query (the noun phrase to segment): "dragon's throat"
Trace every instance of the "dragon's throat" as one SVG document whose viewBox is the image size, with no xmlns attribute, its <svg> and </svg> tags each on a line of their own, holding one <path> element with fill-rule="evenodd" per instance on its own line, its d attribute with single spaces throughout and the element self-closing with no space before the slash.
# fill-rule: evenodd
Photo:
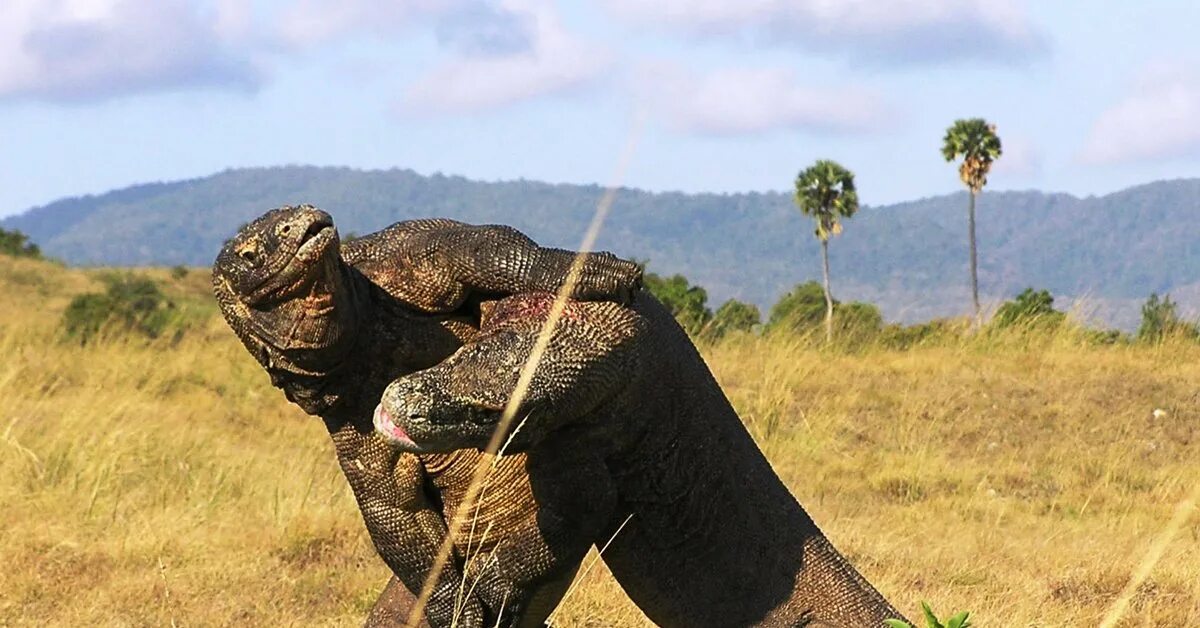
<svg viewBox="0 0 1200 628">
<path fill-rule="evenodd" d="M 350 351 L 355 340 L 358 321 L 355 291 L 337 267 L 327 268 L 307 287 L 303 296 L 283 301 L 263 314 L 268 324 L 261 326 L 275 331 L 277 335 L 271 339 L 271 344 L 282 351 L 289 361 L 307 371 L 326 372 L 342 362 Z"/>
</svg>

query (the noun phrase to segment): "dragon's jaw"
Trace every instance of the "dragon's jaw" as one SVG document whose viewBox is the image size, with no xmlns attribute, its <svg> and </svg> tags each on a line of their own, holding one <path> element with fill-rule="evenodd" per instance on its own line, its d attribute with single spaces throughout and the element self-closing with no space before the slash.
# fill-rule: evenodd
<svg viewBox="0 0 1200 628">
<path fill-rule="evenodd" d="M 375 432 L 395 448 L 412 453 L 446 453 L 461 449 L 485 449 L 496 426 L 496 422 L 485 424 L 468 423 L 460 424 L 438 424 L 430 421 L 428 417 L 414 416 L 399 416 L 387 410 L 383 403 L 376 407 L 374 418 Z M 496 413 L 497 420 L 500 413 Z"/>
<path fill-rule="evenodd" d="M 356 304 L 342 263 L 335 251 L 330 251 L 310 267 L 290 291 L 290 296 L 281 300 L 246 306 L 242 311 L 253 334 L 267 345 L 286 356 L 306 362 L 321 362 L 332 356 L 343 352 L 357 325 Z"/>
<path fill-rule="evenodd" d="M 309 206 L 276 209 L 245 227 L 227 243 L 214 266 L 214 278 L 222 311 L 232 326 L 266 349 L 274 366 L 299 372 L 325 372 L 339 364 L 353 340 L 358 322 L 356 298 L 350 275 L 341 258 L 338 234 L 329 215 Z"/>
<path fill-rule="evenodd" d="M 381 404 L 376 407 L 374 414 L 373 423 L 376 431 L 389 442 L 399 449 L 415 453 L 423 452 L 422 448 L 410 437 L 404 428 L 396 424 L 389 412 Z"/>
<path fill-rule="evenodd" d="M 374 414 L 374 426 L 377 433 L 396 448 L 415 453 L 441 453 L 470 448 L 481 449 L 487 446 L 502 416 L 502 407 L 471 400 L 457 398 L 444 389 L 434 389 L 407 378 L 399 378 L 386 389 Z"/>
<path fill-rule="evenodd" d="M 245 299 L 250 304 L 268 304 L 291 300 L 302 296 L 307 292 L 311 293 L 323 284 L 328 284 L 332 278 L 330 271 L 339 259 L 339 240 L 337 232 L 331 223 L 314 222 L 308 226 L 295 248 L 281 251 L 277 254 L 287 259 L 278 270 L 252 291 L 246 294 Z"/>
<path fill-rule="evenodd" d="M 296 289 L 331 248 L 337 252 L 339 240 L 332 218 L 327 213 L 309 205 L 281 207 L 267 213 L 243 227 L 222 248 L 214 265 L 214 271 L 232 292 L 251 305 L 280 300 Z"/>
</svg>

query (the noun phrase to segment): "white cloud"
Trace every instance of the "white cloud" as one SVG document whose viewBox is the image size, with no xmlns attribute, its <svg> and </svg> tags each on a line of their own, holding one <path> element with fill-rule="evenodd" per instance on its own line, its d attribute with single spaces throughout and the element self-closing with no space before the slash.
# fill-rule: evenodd
<svg viewBox="0 0 1200 628">
<path fill-rule="evenodd" d="M 281 41 L 295 49 L 339 41 L 365 33 L 387 38 L 409 29 L 431 27 L 445 57 L 405 90 L 398 109 L 405 113 L 459 113 L 501 106 L 575 88 L 595 77 L 609 65 L 612 56 L 606 49 L 572 35 L 563 25 L 553 2 L 547 0 L 304 0 L 283 13 L 278 30 Z"/>
<path fill-rule="evenodd" d="M 1113 106 L 1101 113 L 1093 125 L 1079 157 L 1085 163 L 1106 164 L 1165 159 L 1200 154 L 1200 77 L 1186 69 L 1160 67 L 1149 69 L 1137 83 L 1132 93 Z"/>
<path fill-rule="evenodd" d="M 444 54 L 439 64 L 406 90 L 405 107 L 427 111 L 463 111 L 495 106 L 571 89 L 589 80 L 609 65 L 609 51 L 574 36 L 563 26 L 552 0 L 305 0 L 285 5 L 256 5 L 245 0 L 6 0 L 4 20 L 0 20 L 0 99 L 29 98 L 65 102 L 94 100 L 135 93 L 184 87 L 213 87 L 244 90 L 257 88 L 265 78 L 262 69 L 297 51 L 342 44 L 365 35 L 387 40 L 413 30 L 433 31 Z"/>
<path fill-rule="evenodd" d="M 238 5 L 222 0 L 214 4 L 199 5 L 185 0 L 6 0 L 4 20 L 0 21 L 0 98 L 30 98 L 58 101 L 82 101 L 99 99 L 150 89 L 203 86 L 212 86 L 254 89 L 261 78 L 249 52 L 236 41 L 245 17 L 230 11 Z"/>
<path fill-rule="evenodd" d="M 535 12 L 507 10 L 489 2 L 479 2 L 458 9 L 444 16 L 438 23 L 435 30 L 439 43 L 449 49 L 468 55 L 499 55 L 531 51 L 537 34 L 537 16 Z"/>
<path fill-rule="evenodd" d="M 372 32 L 376 34 L 390 34 L 423 20 L 427 20 L 459 9 L 469 4 L 470 0 L 300 0 L 286 9 L 279 18 L 278 33 L 284 41 L 294 46 L 303 47 L 362 32 Z"/>
<path fill-rule="evenodd" d="M 987 0 L 599 0 L 614 14 L 632 22 L 685 32 L 701 38 L 751 39 L 761 43 L 788 44 L 810 49 L 842 53 L 857 59 L 886 64 L 935 63 L 973 59 L 1019 61 L 1044 52 L 1047 46 L 1045 37 L 1035 28 L 1020 4 Z"/>
<path fill-rule="evenodd" d="M 612 57 L 606 49 L 576 37 L 564 27 L 553 4 L 542 0 L 504 0 L 498 4 L 499 10 L 510 18 L 501 23 L 493 20 L 456 34 L 449 42 L 455 49 L 450 60 L 436 67 L 409 88 L 401 104 L 401 110 L 427 113 L 462 112 L 501 106 L 544 95 L 564 92 L 588 82 L 609 66 Z M 500 37 L 496 28 L 504 24 L 520 30 Z"/>
<path fill-rule="evenodd" d="M 712 135 L 752 134 L 791 128 L 822 132 L 859 131 L 876 127 L 882 122 L 886 109 L 880 97 L 872 91 L 853 86 L 819 87 L 803 84 L 795 71 L 766 68 L 725 68 L 699 76 L 673 65 L 659 64 L 644 67 L 637 78 L 635 91 L 649 110 L 671 128 L 684 132 Z"/>
</svg>

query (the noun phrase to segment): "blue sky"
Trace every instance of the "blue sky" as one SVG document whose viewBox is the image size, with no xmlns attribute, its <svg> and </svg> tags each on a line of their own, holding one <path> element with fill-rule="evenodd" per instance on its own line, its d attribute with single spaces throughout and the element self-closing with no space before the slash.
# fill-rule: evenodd
<svg viewBox="0 0 1200 628">
<path fill-rule="evenodd" d="M 955 117 L 982 116 L 996 123 L 1006 148 L 988 189 L 1041 189 L 1095 195 L 1154 179 L 1194 176 L 1200 169 L 1200 2 L 989 2 L 981 0 L 496 0 L 302 0 L 298 2 L 225 0 L 6 0 L 0 27 L 0 216 L 65 196 L 101 192 L 135 183 L 203 176 L 225 168 L 295 163 L 436 171 L 488 180 L 523 178 L 569 182 L 609 182 L 622 146 L 635 135 L 637 150 L 621 183 L 656 190 L 719 191 L 787 189 L 797 170 L 819 158 L 835 158 L 856 172 L 863 201 L 877 205 L 957 190 L 956 172 L 937 153 L 942 132 Z"/>
</svg>

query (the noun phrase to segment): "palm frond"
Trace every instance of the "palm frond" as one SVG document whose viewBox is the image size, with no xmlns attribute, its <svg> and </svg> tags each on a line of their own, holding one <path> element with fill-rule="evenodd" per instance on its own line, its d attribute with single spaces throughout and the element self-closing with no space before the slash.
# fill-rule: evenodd
<svg viewBox="0 0 1200 628">
<path fill-rule="evenodd" d="M 815 231 L 816 237 L 823 241 L 841 232 L 840 219 L 849 218 L 857 212 L 859 206 L 853 173 L 833 160 L 819 160 L 812 165 L 799 173 L 795 181 L 795 202 L 803 214 L 813 218 L 817 224 Z"/>
<path fill-rule="evenodd" d="M 996 126 L 981 118 L 957 119 L 947 130 L 943 140 L 942 154 L 946 161 L 953 161 L 961 156 L 963 160 L 959 170 L 961 180 L 973 192 L 979 192 L 987 182 L 987 175 L 993 162 L 1002 155 L 1001 141 L 996 132 Z"/>
</svg>

